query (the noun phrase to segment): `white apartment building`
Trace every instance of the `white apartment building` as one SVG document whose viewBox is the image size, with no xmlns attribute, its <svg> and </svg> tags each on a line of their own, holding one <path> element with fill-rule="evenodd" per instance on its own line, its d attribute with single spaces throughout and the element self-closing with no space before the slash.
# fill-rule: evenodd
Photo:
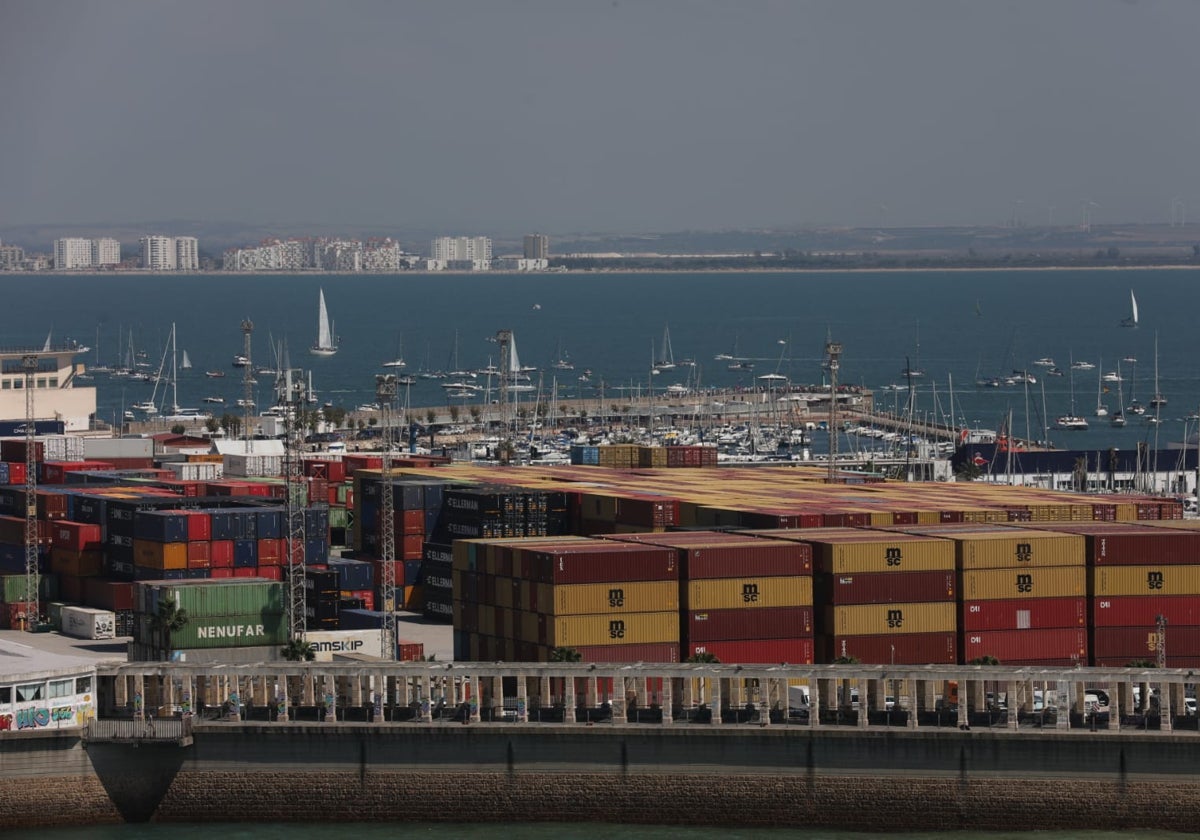
<svg viewBox="0 0 1200 840">
<path fill-rule="evenodd" d="M 431 260 L 448 263 L 464 263 L 469 262 L 475 265 L 482 265 L 491 261 L 492 257 L 492 240 L 488 237 L 438 237 L 432 240 L 431 249 Z"/>
<path fill-rule="evenodd" d="M 527 260 L 547 260 L 549 256 L 549 250 L 548 237 L 543 234 L 529 234 L 524 236 L 523 243 L 523 257 Z"/>
<path fill-rule="evenodd" d="M 176 259 L 176 269 L 182 271 L 195 271 L 199 269 L 198 254 L 198 241 L 196 237 L 183 236 L 174 238 Z"/>
<path fill-rule="evenodd" d="M 175 270 L 177 266 L 177 256 L 174 238 L 160 235 L 143 236 L 140 240 L 142 251 L 142 268 L 157 271 Z"/>
<path fill-rule="evenodd" d="M 121 261 L 119 240 L 110 238 L 91 239 L 91 265 L 96 267 L 114 265 L 118 265 Z"/>
<path fill-rule="evenodd" d="M 92 266 L 93 244 L 91 240 L 80 238 L 69 237 L 54 240 L 54 265 L 56 269 L 73 269 L 88 268 Z"/>
</svg>

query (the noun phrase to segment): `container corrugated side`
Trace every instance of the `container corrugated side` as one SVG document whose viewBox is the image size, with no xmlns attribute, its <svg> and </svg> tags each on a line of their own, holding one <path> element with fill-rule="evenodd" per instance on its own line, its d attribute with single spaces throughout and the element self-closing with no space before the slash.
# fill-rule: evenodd
<svg viewBox="0 0 1200 840">
<path fill-rule="evenodd" d="M 679 587 L 674 581 L 631 581 L 619 583 L 585 584 L 573 584 L 553 586 L 553 612 L 557 615 L 611 614 L 673 610 L 679 608 Z"/>
<path fill-rule="evenodd" d="M 1154 626 L 1134 627 L 1100 627 L 1095 629 L 1092 640 L 1092 655 L 1095 665 L 1105 667 L 1124 667 L 1135 661 L 1154 661 L 1156 657 L 1158 636 Z M 1200 626 L 1173 626 L 1169 624 L 1167 630 L 1166 648 L 1169 654 L 1176 657 L 1193 658 L 1200 657 Z"/>
<path fill-rule="evenodd" d="M 1091 590 L 1094 597 L 1111 596 L 1145 596 L 1160 595 L 1171 596 L 1200 595 L 1200 565 L 1168 565 L 1156 566 L 1143 565 L 1139 566 L 1111 566 L 1091 569 Z"/>
<path fill-rule="evenodd" d="M 960 598 L 965 601 L 1021 598 L 1025 599 L 1081 596 L 1086 594 L 1087 571 L 1083 566 L 1073 567 L 1051 567 L 1020 569 L 1000 569 L 965 571 L 961 573 Z"/>
<path fill-rule="evenodd" d="M 967 600 L 960 603 L 960 628 L 965 631 L 1068 628 L 1087 627 L 1087 598 L 1082 596 L 1066 598 L 1002 599 L 988 600 Z"/>
<path fill-rule="evenodd" d="M 1162 615 L 1168 620 L 1168 629 L 1180 626 L 1200 626 L 1200 599 L 1192 596 L 1103 596 L 1091 599 L 1092 611 L 1091 623 L 1094 628 L 1109 627 L 1153 627 L 1158 616 Z"/>
<path fill-rule="evenodd" d="M 1085 565 L 1086 546 L 1084 538 L 1078 535 L 1050 533 L 1020 529 L 1011 536 L 990 534 L 974 536 L 951 537 L 957 544 L 959 568 L 965 570 L 1081 566 Z"/>
<path fill-rule="evenodd" d="M 178 608 L 187 610 L 190 617 L 266 614 L 282 614 L 284 607 L 283 587 L 281 583 L 267 580 L 222 579 L 184 583 L 180 581 L 158 582 L 159 598 L 166 593 L 173 596 Z M 153 612 L 158 608 L 152 604 L 145 612 Z"/>
<path fill-rule="evenodd" d="M 749 664 L 769 664 L 782 663 L 803 665 L 814 663 L 814 643 L 812 638 L 780 638 L 769 639 L 734 641 L 718 641 L 692 644 L 685 647 L 684 652 L 688 657 L 704 654 L 711 654 L 724 664 L 744 663 Z"/>
<path fill-rule="evenodd" d="M 899 603 L 841 606 L 825 606 L 822 616 L 822 623 L 817 630 L 824 634 L 849 635 L 897 635 L 917 633 L 933 633 L 954 631 L 957 627 L 956 607 L 953 602 Z"/>
<path fill-rule="evenodd" d="M 958 660 L 958 635 L 955 631 L 896 635 L 828 635 L 817 637 L 818 662 L 828 665 L 843 656 L 857 658 L 861 664 L 955 664 Z"/>
<path fill-rule="evenodd" d="M 679 661 L 680 647 L 678 643 L 669 642 L 654 644 L 622 644 L 582 646 L 576 646 L 575 650 L 579 653 L 583 662 L 610 663 L 631 663 L 635 662 L 654 663 L 674 663 Z"/>
<path fill-rule="evenodd" d="M 808 636 L 813 632 L 813 609 L 808 606 L 798 607 L 778 607 L 753 610 L 741 609 L 695 610 L 685 613 L 685 641 L 691 643 L 710 641 L 726 641 Z"/>
<path fill-rule="evenodd" d="M 547 621 L 552 636 L 545 641 L 553 647 L 572 647 L 615 644 L 645 644 L 671 642 L 678 643 L 680 630 L 679 612 L 664 612 L 632 613 L 620 616 L 594 615 L 557 617 Z"/>
<path fill-rule="evenodd" d="M 989 631 L 976 631 L 963 634 L 962 654 L 964 663 L 985 656 L 995 657 L 1004 665 L 1012 665 L 1055 662 L 1076 662 L 1083 664 L 1088 662 L 1087 630 L 1083 628 L 1065 628 L 1061 629 Z"/>
<path fill-rule="evenodd" d="M 911 571 L 899 573 L 853 573 L 829 575 L 819 575 L 815 580 L 815 603 L 838 605 L 955 600 L 957 588 L 957 574 L 953 571 Z"/>
<path fill-rule="evenodd" d="M 189 617 L 188 623 L 178 630 L 167 635 L 168 648 L 178 650 L 257 646 L 283 644 L 287 642 L 288 626 L 283 613 L 272 614 L 252 613 L 253 614 L 200 617 Z M 138 641 L 144 644 L 161 646 L 163 635 L 154 631 L 146 621 L 141 623 Z"/>
<path fill-rule="evenodd" d="M 838 574 L 849 573 L 873 573 L 951 570 L 955 568 L 954 543 L 944 540 L 928 540 L 882 541 L 874 539 L 860 543 L 814 544 L 814 566 L 818 571 Z"/>
<path fill-rule="evenodd" d="M 782 577 L 732 578 L 707 579 L 687 582 L 685 607 L 689 610 L 697 610 L 807 606 L 813 603 L 812 578 L 805 576 L 787 576 Z"/>
</svg>

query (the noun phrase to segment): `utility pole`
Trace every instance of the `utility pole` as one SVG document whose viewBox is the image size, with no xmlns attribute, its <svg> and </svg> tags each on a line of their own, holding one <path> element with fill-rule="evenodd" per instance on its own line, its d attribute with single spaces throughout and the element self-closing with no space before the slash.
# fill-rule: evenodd
<svg viewBox="0 0 1200 840">
<path fill-rule="evenodd" d="M 35 456 L 36 426 L 34 399 L 35 376 L 39 365 L 38 355 L 22 356 L 22 369 L 24 376 L 25 402 L 25 523 L 24 536 L 26 587 L 25 600 L 26 630 L 35 631 L 40 623 L 40 573 L 38 561 L 37 514 L 37 460 Z"/>
<path fill-rule="evenodd" d="M 305 544 L 305 507 L 303 501 L 305 489 L 301 456 L 304 434 L 302 414 L 307 403 L 306 386 L 302 371 L 288 369 L 280 371 L 277 389 L 277 403 L 285 408 L 286 428 L 284 458 L 284 474 L 286 485 L 288 604 L 289 639 L 303 639 L 306 631 Z"/>
<path fill-rule="evenodd" d="M 828 339 L 825 348 L 827 360 L 826 365 L 830 375 L 829 439 L 828 481 L 832 483 L 835 479 L 838 448 L 837 413 L 837 397 L 838 375 L 840 367 L 840 356 L 843 350 L 842 343 Z"/>
<path fill-rule="evenodd" d="M 499 379 L 500 393 L 499 397 L 500 409 L 501 431 L 500 441 L 498 445 L 500 462 L 506 464 L 511 454 L 509 403 L 509 384 L 512 373 L 509 369 L 511 362 L 511 353 L 512 331 L 507 328 L 497 331 L 496 340 L 500 347 Z"/>
<path fill-rule="evenodd" d="M 382 565 L 381 585 L 384 616 L 381 640 L 381 658 L 386 661 L 395 661 L 397 653 L 396 626 L 396 591 L 394 497 L 392 482 L 393 406 L 397 396 L 397 383 L 395 374 L 376 375 L 376 398 L 383 426 L 382 445 L 381 494 L 379 536 Z"/>
<path fill-rule="evenodd" d="M 244 336 L 243 351 L 245 362 L 243 369 L 243 423 L 242 434 L 245 455 L 251 454 L 253 445 L 253 432 L 252 427 L 254 390 L 255 382 L 251 353 L 252 342 L 251 337 L 254 327 L 253 323 L 248 318 L 241 321 L 241 328 Z"/>
</svg>

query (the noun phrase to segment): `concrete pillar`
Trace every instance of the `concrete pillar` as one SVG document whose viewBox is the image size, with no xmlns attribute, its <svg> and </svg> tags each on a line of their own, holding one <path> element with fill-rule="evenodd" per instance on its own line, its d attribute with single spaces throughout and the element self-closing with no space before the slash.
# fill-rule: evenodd
<svg viewBox="0 0 1200 840">
<path fill-rule="evenodd" d="M 824 694 L 823 689 L 831 682 L 827 680 L 809 679 L 808 683 L 809 709 L 809 727 L 814 728 L 821 726 L 820 716 L 824 701 Z"/>
<path fill-rule="evenodd" d="M 470 722 L 478 724 L 481 720 L 480 708 L 481 704 L 481 679 L 477 676 L 464 680 L 464 687 L 469 688 L 470 697 L 468 701 L 469 717 Z"/>
<path fill-rule="evenodd" d="M 1170 703 L 1173 714 L 1178 715 L 1182 715 L 1186 714 L 1185 694 L 1185 687 L 1183 683 L 1170 683 L 1169 686 L 1171 692 Z"/>
<path fill-rule="evenodd" d="M 165 717 L 174 715 L 174 708 L 176 704 L 175 679 L 173 676 L 166 676 L 165 681 L 163 703 L 163 707 L 159 715 Z"/>
<path fill-rule="evenodd" d="M 761 678 L 759 682 L 759 701 L 757 705 L 759 713 L 759 723 L 760 727 L 766 727 L 770 725 L 770 720 L 771 702 L 770 697 L 772 680 L 768 678 Z"/>
<path fill-rule="evenodd" d="M 720 678 L 715 677 L 710 680 L 712 689 L 709 704 L 712 711 L 712 725 L 720 725 L 722 722 L 723 702 Z"/>
<path fill-rule="evenodd" d="M 145 715 L 144 678 L 139 672 L 134 678 L 133 703 L 134 717 L 135 721 L 144 719 Z"/>
<path fill-rule="evenodd" d="M 669 677 L 664 677 L 662 699 L 661 697 L 662 719 L 663 725 L 673 723 L 673 680 Z"/>
<path fill-rule="evenodd" d="M 527 680 L 525 675 L 518 673 L 516 678 L 517 686 L 517 721 L 520 723 L 528 723 L 528 715 Z"/>
<path fill-rule="evenodd" d="M 626 722 L 626 703 L 625 678 L 621 672 L 614 674 L 612 696 L 610 699 L 610 703 L 612 710 L 612 720 L 614 724 Z"/>
<path fill-rule="evenodd" d="M 336 722 L 337 704 L 336 683 L 335 678 L 329 675 L 325 675 L 322 679 L 322 691 L 323 695 L 322 700 L 324 704 L 324 720 L 327 722 Z"/>
<path fill-rule="evenodd" d="M 918 682 L 911 679 L 906 679 L 901 682 L 901 690 L 908 699 L 906 710 L 908 714 L 906 728 L 911 729 L 916 729 L 919 727 L 918 714 Z"/>
<path fill-rule="evenodd" d="M 1125 709 L 1134 710 L 1136 705 L 1134 701 L 1133 686 L 1133 682 L 1120 683 L 1120 697 L 1121 707 Z"/>
<path fill-rule="evenodd" d="M 228 719 L 234 721 L 241 721 L 241 713 L 242 697 L 239 690 L 238 679 L 236 676 L 226 676 L 223 681 L 224 685 L 225 701 L 228 706 Z"/>
<path fill-rule="evenodd" d="M 279 722 L 287 722 L 290 720 L 289 709 L 289 692 L 288 677 L 281 675 L 277 678 L 278 692 L 275 700 L 276 704 L 276 720 Z"/>
<path fill-rule="evenodd" d="M 1112 730 L 1119 730 L 1120 726 L 1120 715 L 1121 711 L 1125 706 L 1120 695 L 1123 685 L 1119 683 L 1110 683 L 1108 687 L 1110 702 L 1107 729 Z"/>
<path fill-rule="evenodd" d="M 1010 679 L 1006 683 L 1007 705 L 1007 729 L 1015 732 L 1018 728 L 1020 711 L 1026 707 L 1026 701 L 1024 697 L 1018 699 L 1017 690 L 1019 684 L 1024 690 L 1024 684 Z M 1032 691 L 1022 692 L 1027 696 L 1031 696 Z"/>
<path fill-rule="evenodd" d="M 687 677 L 682 680 L 681 689 L 681 702 L 683 711 L 689 711 L 695 708 L 696 704 L 695 699 L 695 693 L 694 678 Z"/>
<path fill-rule="evenodd" d="M 489 705 L 492 711 L 491 715 L 492 721 L 499 721 L 503 720 L 504 710 L 504 698 L 503 677 L 491 677 L 490 690 L 491 695 Z"/>
<path fill-rule="evenodd" d="M 967 680 L 959 680 L 958 689 L 957 722 L 960 728 L 967 726 L 969 721 L 968 708 L 968 695 L 971 685 L 971 681 Z"/>
<path fill-rule="evenodd" d="M 420 713 L 419 714 L 419 720 L 425 723 L 432 723 L 431 686 L 430 675 L 427 673 L 420 677 L 419 696 Z"/>
<path fill-rule="evenodd" d="M 1027 680 L 1025 683 L 1025 691 L 1021 710 L 1027 714 L 1032 714 L 1035 710 L 1036 688 L 1033 680 Z M 1044 708 L 1045 702 L 1045 686 L 1043 682 L 1042 699 Z"/>
<path fill-rule="evenodd" d="M 564 724 L 573 725 L 576 723 L 576 712 L 577 702 L 575 680 L 573 675 L 568 674 L 564 679 Z"/>
<path fill-rule="evenodd" d="M 317 698 L 316 676 L 310 671 L 306 671 L 302 676 L 302 704 L 306 706 L 316 706 Z"/>
<path fill-rule="evenodd" d="M 1164 732 L 1169 732 L 1173 730 L 1172 711 L 1173 707 L 1171 693 L 1172 684 L 1165 682 L 1158 683 L 1158 693 L 1160 708 L 1160 729 Z"/>
<path fill-rule="evenodd" d="M 864 729 L 868 727 L 871 708 L 871 698 L 872 684 L 877 684 L 877 680 L 865 679 L 855 679 L 855 683 L 858 689 L 859 701 L 857 724 L 858 729 Z"/>
<path fill-rule="evenodd" d="M 194 678 L 190 675 L 186 675 L 181 678 L 181 689 L 180 702 L 181 714 L 185 717 L 192 715 L 194 712 Z"/>
<path fill-rule="evenodd" d="M 540 703 L 539 708 L 543 709 L 547 709 L 551 707 L 550 679 L 546 676 L 541 676 L 539 686 L 539 695 Z"/>
<path fill-rule="evenodd" d="M 597 682 L 596 677 L 592 676 L 587 679 L 587 694 L 586 705 L 590 708 L 598 708 L 600 705 L 600 700 L 598 695 Z"/>
</svg>

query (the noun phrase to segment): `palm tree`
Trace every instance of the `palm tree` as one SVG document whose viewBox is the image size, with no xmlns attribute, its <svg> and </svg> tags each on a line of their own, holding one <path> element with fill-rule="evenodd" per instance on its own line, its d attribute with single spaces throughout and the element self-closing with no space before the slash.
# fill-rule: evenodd
<svg viewBox="0 0 1200 840">
<path fill-rule="evenodd" d="M 684 662 L 691 663 L 704 663 L 719 664 L 720 662 L 719 658 L 714 654 L 710 652 L 704 652 L 702 653 L 697 653 L 687 658 Z"/>
<path fill-rule="evenodd" d="M 285 660 L 298 662 L 299 661 L 313 661 L 315 658 L 316 650 L 314 645 L 299 637 L 290 639 L 286 645 L 281 649 L 281 654 Z"/>
<path fill-rule="evenodd" d="M 165 652 L 169 651 L 171 634 L 180 630 L 187 625 L 189 620 L 186 609 L 179 609 L 174 597 L 166 597 L 159 601 L 158 608 L 151 618 L 151 625 L 154 631 L 160 635 L 161 648 Z"/>
<path fill-rule="evenodd" d="M 582 661 L 582 656 L 576 649 L 568 647 L 556 647 L 551 651 L 550 658 L 550 662 L 578 662 Z"/>
</svg>

